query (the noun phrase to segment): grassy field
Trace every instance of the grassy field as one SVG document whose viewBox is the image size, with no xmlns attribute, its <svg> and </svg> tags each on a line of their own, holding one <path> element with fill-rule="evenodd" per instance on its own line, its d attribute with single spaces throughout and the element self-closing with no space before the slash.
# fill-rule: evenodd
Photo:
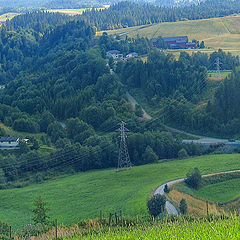
<svg viewBox="0 0 240 240">
<path fill-rule="evenodd" d="M 230 180 L 215 184 L 208 185 L 201 188 L 197 191 L 195 191 L 195 194 L 197 197 L 212 201 L 213 202 L 225 202 L 230 201 L 240 196 L 240 179 L 232 179 L 234 180 Z"/>
<path fill-rule="evenodd" d="M 82 8 L 80 9 L 51 9 L 47 11 L 50 12 L 55 12 L 67 14 L 72 15 L 82 14 L 83 12 L 89 9 L 90 8 Z"/>
<path fill-rule="evenodd" d="M 11 12 L 1 15 L 0 16 L 0 22 L 5 22 L 6 20 L 10 20 L 14 17 L 20 14 L 18 13 L 12 13 Z"/>
<path fill-rule="evenodd" d="M 46 135 L 45 133 L 36 133 L 20 132 L 16 131 L 9 127 L 8 127 L 2 123 L 0 123 L 0 127 L 4 129 L 6 134 L 6 135 L 11 136 L 15 136 L 23 138 L 34 137 L 38 139 L 39 139 L 43 136 L 47 136 Z"/>
<path fill-rule="evenodd" d="M 0 127 L 4 129 L 6 134 L 6 136 L 14 136 L 19 137 L 23 139 L 27 139 L 33 137 L 37 139 L 38 139 L 39 142 L 41 142 L 41 137 L 46 136 L 48 135 L 45 133 L 32 133 L 22 132 L 14 131 L 12 128 L 8 127 L 2 123 L 0 123 Z M 49 152 L 56 151 L 56 148 L 52 146 L 40 145 L 40 149 L 39 149 L 42 153 L 45 152 Z M 31 144 L 30 144 L 29 147 L 33 145 Z"/>
<path fill-rule="evenodd" d="M 172 222 L 161 222 L 158 224 L 148 225 L 148 224 L 141 226 L 125 228 L 113 229 L 109 229 L 104 231 L 98 230 L 83 234 L 79 234 L 72 238 L 63 238 L 68 239 L 76 240 L 80 239 L 84 240 L 88 239 L 95 240 L 127 240 L 131 239 L 138 240 L 169 240 L 173 239 L 184 240 L 209 240 L 207 239 L 216 240 L 230 240 L 228 239 L 235 240 L 240 239 L 240 235 L 239 228 L 240 226 L 238 217 L 232 217 L 229 219 L 216 219 L 209 221 L 206 219 L 194 219 L 194 221 L 189 220 L 185 219 L 180 219 L 176 221 Z"/>
<path fill-rule="evenodd" d="M 234 178 L 236 179 L 227 180 L 218 183 L 205 185 L 198 190 L 193 190 L 195 189 L 190 188 L 183 183 L 175 184 L 167 197 L 176 205 L 174 206 L 179 206 L 180 202 L 183 197 L 187 201 L 188 207 L 188 212 L 190 215 L 201 216 L 206 216 L 207 214 L 206 200 L 209 201 L 208 211 L 210 214 L 219 215 L 223 214 L 228 216 L 236 212 L 240 213 L 239 212 L 240 188 L 240 178 Z"/>
<path fill-rule="evenodd" d="M 34 198 L 41 195 L 45 201 L 47 201 L 51 210 L 50 214 L 53 219 L 58 218 L 59 223 L 72 224 L 82 219 L 93 218 L 98 216 L 101 209 L 106 215 L 110 212 L 122 210 L 124 215 L 147 215 L 146 201 L 150 194 L 159 185 L 173 179 L 177 179 L 185 176 L 188 171 L 194 167 L 198 167 L 202 173 L 208 173 L 238 169 L 240 156 L 239 154 L 233 154 L 231 155 L 212 155 L 173 161 L 150 165 L 135 167 L 130 171 L 117 173 L 113 170 L 106 170 L 86 172 L 55 180 L 18 189 L 0 190 L 0 197 L 1 201 L 0 208 L 0 220 L 4 220 L 16 228 L 31 222 L 33 205 L 32 204 Z"/>
<path fill-rule="evenodd" d="M 219 81 L 223 80 L 232 74 L 230 73 L 232 72 L 221 72 L 221 77 L 218 77 L 218 73 L 214 72 L 209 72 L 208 75 L 208 79 L 212 81 Z"/>
<path fill-rule="evenodd" d="M 136 37 L 138 36 L 143 37 L 152 38 L 160 36 L 164 37 L 171 36 L 178 36 L 187 35 L 189 38 L 189 40 L 196 39 L 200 41 L 204 41 L 207 48 L 205 49 L 201 49 L 201 51 L 209 54 L 218 49 L 221 48 L 226 51 L 230 51 L 234 55 L 240 55 L 240 15 L 235 16 L 231 16 L 220 18 L 205 19 L 201 20 L 182 21 L 174 23 L 163 23 L 144 26 L 127 28 L 109 31 L 107 32 L 110 34 L 122 34 L 126 33 L 130 37 Z M 169 50 L 173 53 L 177 55 L 182 51 L 187 51 L 190 53 L 200 50 Z M 99 32 L 97 33 L 100 35 L 103 33 Z"/>
<path fill-rule="evenodd" d="M 81 8 L 79 9 L 50 9 L 47 11 L 52 12 L 56 12 L 72 15 L 78 15 L 83 13 L 84 11 L 92 9 L 90 8 Z M 111 6 L 109 5 L 104 5 L 104 7 L 102 8 L 94 8 L 99 10 L 103 9 L 108 8 Z"/>
</svg>

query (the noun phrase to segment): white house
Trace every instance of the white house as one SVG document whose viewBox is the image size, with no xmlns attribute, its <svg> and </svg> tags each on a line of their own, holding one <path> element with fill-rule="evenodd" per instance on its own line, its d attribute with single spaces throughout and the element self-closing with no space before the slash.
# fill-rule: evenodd
<svg viewBox="0 0 240 240">
<path fill-rule="evenodd" d="M 125 57 L 128 58 L 134 58 L 138 57 L 138 53 L 134 52 L 130 53 Z"/>
<path fill-rule="evenodd" d="M 19 138 L 17 137 L 0 137 L 0 148 L 5 148 L 3 149 L 7 148 L 7 149 L 11 148 L 15 148 L 19 146 Z"/>
<path fill-rule="evenodd" d="M 108 58 L 113 58 L 114 60 L 117 59 L 122 59 L 123 58 L 123 54 L 119 53 L 121 52 L 117 50 L 111 50 L 107 52 L 106 55 Z"/>
</svg>

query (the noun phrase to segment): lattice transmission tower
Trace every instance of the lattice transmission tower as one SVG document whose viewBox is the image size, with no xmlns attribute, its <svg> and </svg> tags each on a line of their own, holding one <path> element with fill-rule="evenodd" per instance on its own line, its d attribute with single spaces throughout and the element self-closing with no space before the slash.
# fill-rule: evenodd
<svg viewBox="0 0 240 240">
<path fill-rule="evenodd" d="M 216 66 L 216 78 L 221 78 L 222 77 L 221 70 L 220 72 L 221 66 L 220 68 L 221 63 L 219 57 L 217 57 L 216 60 L 215 64 Z"/>
<path fill-rule="evenodd" d="M 120 140 L 119 149 L 118 162 L 117 171 L 121 171 L 128 170 L 132 168 L 132 163 L 131 163 L 128 151 L 126 140 L 127 137 L 126 132 L 129 131 L 126 127 L 125 128 L 126 123 L 122 121 L 119 125 L 120 125 L 120 127 L 118 131 L 120 131 Z"/>
</svg>

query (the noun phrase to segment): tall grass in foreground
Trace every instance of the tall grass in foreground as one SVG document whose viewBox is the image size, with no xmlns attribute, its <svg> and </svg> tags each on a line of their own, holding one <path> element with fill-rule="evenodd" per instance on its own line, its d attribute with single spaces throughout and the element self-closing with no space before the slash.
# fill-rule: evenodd
<svg viewBox="0 0 240 240">
<path fill-rule="evenodd" d="M 168 219 L 157 223 L 151 223 L 141 224 L 137 226 L 131 226 L 127 228 L 123 227 L 114 227 L 106 229 L 90 229 L 86 231 L 78 233 L 77 235 L 71 238 L 62 238 L 68 240 L 68 239 L 75 240 L 81 239 L 90 240 L 128 240 L 132 239 L 141 240 L 169 240 L 173 239 L 192 240 L 200 239 L 207 240 L 209 239 L 214 240 L 234 240 L 240 239 L 240 217 L 233 216 L 229 218 L 225 218 L 221 219 L 220 217 L 206 218 L 205 219 L 187 218 L 180 217 L 172 221 Z"/>
</svg>

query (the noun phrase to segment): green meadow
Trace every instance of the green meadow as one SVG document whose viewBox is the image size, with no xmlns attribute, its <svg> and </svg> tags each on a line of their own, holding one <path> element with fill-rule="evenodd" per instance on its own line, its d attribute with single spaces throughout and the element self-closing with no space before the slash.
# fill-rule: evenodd
<svg viewBox="0 0 240 240">
<path fill-rule="evenodd" d="M 118 173 L 112 169 L 87 172 L 81 173 L 66 177 L 53 180 L 39 184 L 28 186 L 23 188 L 2 190 L 0 192 L 0 197 L 1 201 L 0 208 L 0 220 L 5 221 L 12 225 L 15 229 L 31 222 L 33 205 L 33 199 L 38 196 L 42 196 L 45 201 L 47 201 L 50 208 L 50 214 L 53 219 L 57 218 L 59 223 L 70 224 L 76 223 L 82 219 L 88 219 L 98 217 L 101 209 L 106 216 L 111 212 L 122 210 L 123 215 L 135 216 L 138 214 L 143 216 L 147 214 L 146 202 L 150 195 L 156 187 L 170 180 L 185 177 L 187 172 L 194 167 L 198 167 L 203 174 L 231 170 L 239 169 L 240 154 L 232 154 L 230 155 L 211 155 L 181 160 L 177 160 L 142 166 L 134 167 L 132 170 Z"/>
<path fill-rule="evenodd" d="M 230 180 L 219 183 L 213 184 L 208 185 L 201 188 L 197 191 L 194 191 L 195 195 L 197 197 L 212 201 L 213 202 L 225 202 L 230 201 L 240 196 L 240 179 L 232 179 L 234 180 Z"/>
<path fill-rule="evenodd" d="M 84 11 L 92 9 L 90 8 L 80 8 L 78 9 L 50 9 L 47 11 L 52 12 L 56 12 L 72 15 L 79 15 L 79 14 L 81 15 Z M 100 10 L 107 8 L 111 7 L 109 6 L 111 5 L 104 5 L 104 7 L 100 8 L 94 8 Z"/>
<path fill-rule="evenodd" d="M 200 41 L 204 41 L 206 48 L 201 50 L 201 51 L 209 54 L 216 50 L 220 48 L 226 51 L 230 51 L 234 55 L 240 55 L 240 16 L 237 15 L 220 18 L 216 18 L 196 20 L 182 21 L 170 23 L 164 23 L 154 24 L 143 26 L 139 26 L 127 28 L 108 31 L 107 30 L 108 34 L 121 34 L 126 33 L 130 37 L 136 38 L 137 36 L 142 37 L 153 38 L 157 37 L 178 36 L 187 35 L 189 38 L 189 40 L 196 39 Z M 200 50 L 192 50 L 169 50 L 174 54 L 178 55 L 182 51 L 186 51 L 190 53 Z M 102 32 L 98 32 L 98 36 L 102 34 Z"/>
<path fill-rule="evenodd" d="M 16 16 L 20 14 L 18 13 L 14 13 L 8 12 L 10 13 L 7 13 L 0 15 L 0 20 L 1 22 L 5 22 L 6 20 L 10 20 Z"/>
</svg>

